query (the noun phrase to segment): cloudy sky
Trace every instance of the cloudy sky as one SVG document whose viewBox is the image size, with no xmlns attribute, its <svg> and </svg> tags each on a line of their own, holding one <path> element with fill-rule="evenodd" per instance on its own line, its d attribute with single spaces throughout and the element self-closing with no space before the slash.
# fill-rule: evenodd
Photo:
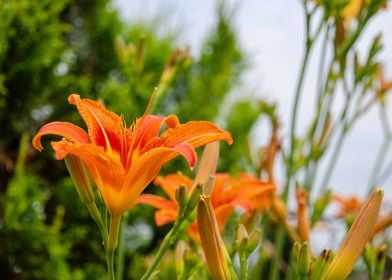
<svg viewBox="0 0 392 280">
<path fill-rule="evenodd" d="M 238 6 L 234 21 L 242 46 L 249 55 L 252 67 L 246 75 L 243 83 L 246 90 L 255 90 L 264 97 L 279 104 L 279 109 L 286 135 L 288 126 L 294 89 L 298 74 L 298 70 L 303 50 L 303 15 L 300 0 L 282 0 L 268 1 L 246 0 L 242 1 L 228 1 Z M 124 18 L 133 21 L 152 17 L 161 13 L 166 28 L 181 26 L 182 33 L 179 40 L 179 45 L 190 46 L 196 54 L 211 27 L 215 21 L 215 1 L 208 0 L 190 1 L 160 0 L 117 0 L 116 5 L 121 11 Z M 363 195 L 369 180 L 370 170 L 374 163 L 378 149 L 382 142 L 383 136 L 379 120 L 378 109 L 371 111 L 356 125 L 347 139 L 340 158 L 330 182 L 332 186 L 342 192 Z M 379 57 L 384 63 L 387 76 L 392 78 L 392 24 L 392 10 L 382 12 L 371 22 L 359 43 L 359 50 L 366 50 L 373 37 L 383 31 L 384 48 Z M 298 126 L 299 131 L 306 127 L 309 114 L 315 109 L 311 91 L 315 87 L 317 63 L 320 49 L 317 45 L 313 55 L 313 63 L 309 68 Z M 392 177 L 383 184 L 387 197 L 392 200 Z M 392 155 L 391 150 L 387 157 L 387 162 L 392 162 Z M 389 117 L 392 121 L 392 106 L 388 111 Z M 259 129 L 258 133 L 262 135 L 263 131 Z"/>
</svg>

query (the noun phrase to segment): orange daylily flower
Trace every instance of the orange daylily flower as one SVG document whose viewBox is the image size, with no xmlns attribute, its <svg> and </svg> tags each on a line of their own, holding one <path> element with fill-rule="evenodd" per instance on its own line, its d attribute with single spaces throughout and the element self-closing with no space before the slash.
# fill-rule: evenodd
<svg viewBox="0 0 392 280">
<path fill-rule="evenodd" d="M 272 203 L 272 199 L 276 190 L 276 186 L 273 182 L 267 181 L 260 179 L 249 173 L 244 173 L 238 178 L 232 178 L 231 183 L 234 188 L 240 189 L 245 187 L 255 192 L 251 194 L 253 195 L 248 195 L 247 198 L 249 200 L 252 207 L 262 212 L 271 207 Z"/>
<path fill-rule="evenodd" d="M 337 202 L 340 206 L 340 208 L 337 214 L 338 217 L 343 217 L 350 213 L 353 214 L 357 213 L 361 206 L 361 202 L 357 197 L 353 196 L 349 197 L 345 197 L 337 195 L 333 195 L 333 200 Z"/>
<path fill-rule="evenodd" d="M 42 150 L 41 137 L 50 134 L 64 137 L 65 139 L 51 143 L 57 159 L 61 160 L 68 155 L 73 155 L 80 158 L 86 165 L 101 194 L 108 209 L 111 214 L 121 214 L 136 203 L 138 197 L 144 189 L 157 175 L 163 165 L 181 154 L 187 161 L 190 167 L 194 167 L 197 159 L 195 148 L 214 141 L 223 140 L 231 144 L 232 140 L 230 133 L 220 129 L 212 123 L 205 121 L 192 121 L 181 125 L 176 115 L 170 115 L 165 117 L 145 114 L 139 118 L 128 128 L 123 118 L 106 109 L 98 102 L 88 99 L 82 99 L 78 94 L 71 94 L 68 99 L 69 103 L 76 106 L 87 127 L 87 131 L 71 123 L 65 122 L 52 122 L 44 125 L 33 139 L 33 145 L 37 150 Z M 168 128 L 160 134 L 160 130 L 165 123 Z"/>
<path fill-rule="evenodd" d="M 239 206 L 249 213 L 254 209 L 251 200 L 252 199 L 270 192 L 275 189 L 273 185 L 246 185 L 249 176 L 245 175 L 237 179 L 233 179 L 227 174 L 215 174 L 215 181 L 212 194 L 210 198 L 217 220 L 219 230 L 222 231 L 228 219 L 236 206 Z M 138 202 L 152 206 L 158 209 L 155 213 L 155 220 L 157 225 L 160 226 L 176 220 L 179 207 L 175 197 L 175 191 L 180 185 L 184 185 L 190 194 L 194 184 L 190 178 L 180 173 L 167 175 L 163 177 L 159 176 L 155 179 L 154 183 L 162 187 L 163 191 L 168 195 L 169 199 L 164 198 L 156 195 L 144 194 L 139 197 Z M 199 242 L 199 235 L 196 221 L 188 227 L 188 233 L 193 240 Z M 240 183 L 243 178 L 244 182 Z"/>
</svg>

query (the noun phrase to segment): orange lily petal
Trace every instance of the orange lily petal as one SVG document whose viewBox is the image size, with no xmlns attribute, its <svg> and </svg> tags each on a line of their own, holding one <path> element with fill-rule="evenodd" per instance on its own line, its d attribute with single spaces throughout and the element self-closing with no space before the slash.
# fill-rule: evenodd
<svg viewBox="0 0 392 280">
<path fill-rule="evenodd" d="M 136 145 L 142 148 L 146 145 L 148 141 L 155 137 L 157 137 L 163 123 L 167 123 L 168 129 L 179 125 L 179 121 L 176 115 L 170 115 L 166 117 L 157 116 L 151 115 L 147 115 L 141 118 L 136 121 L 136 125 L 138 128 L 137 135 L 135 141 Z"/>
<path fill-rule="evenodd" d="M 177 211 L 175 211 L 167 209 L 163 209 L 163 210 L 156 211 L 154 215 L 155 223 L 156 221 L 157 226 L 162 226 L 168 223 L 173 222 L 177 219 Z"/>
<path fill-rule="evenodd" d="M 187 143 L 191 144 L 195 148 L 212 142 L 220 140 L 224 140 L 230 144 L 233 142 L 232 138 L 229 132 L 220 129 L 212 123 L 205 121 L 191 121 L 184 124 L 177 125 L 176 127 L 167 130 L 163 133 L 161 137 L 155 138 L 148 142 L 142 151 L 142 153 L 152 148 L 157 146 L 162 147 L 174 147 L 182 143 Z"/>
<path fill-rule="evenodd" d="M 138 203 L 145 204 L 149 205 L 153 207 L 161 210 L 166 209 L 168 209 L 176 211 L 178 207 L 171 201 L 162 197 L 157 195 L 147 194 L 141 194 L 137 200 Z"/>
<path fill-rule="evenodd" d="M 68 99 L 69 103 L 76 106 L 81 116 L 87 125 L 89 137 L 92 143 L 105 148 L 105 150 L 112 150 L 121 151 L 121 141 L 119 135 L 119 130 L 123 125 L 123 120 L 119 116 L 112 112 L 108 110 L 98 102 L 88 99 L 81 99 L 78 94 L 71 94 Z"/>
<path fill-rule="evenodd" d="M 124 186 L 121 192 L 117 206 L 116 212 L 122 213 L 136 202 L 136 200 L 143 190 L 158 174 L 162 166 L 169 161 L 180 154 L 184 155 L 180 149 L 174 148 L 159 147 L 149 151 L 146 153 L 140 156 L 129 171 L 124 181 L 130 184 Z M 193 154 L 196 158 L 196 154 Z M 195 158 L 191 161 L 196 160 Z"/>
<path fill-rule="evenodd" d="M 47 135 L 51 134 L 61 136 L 72 142 L 76 143 L 80 143 L 82 144 L 90 142 L 88 138 L 87 133 L 81 128 L 71 123 L 65 122 L 52 122 L 43 126 L 34 137 L 32 141 L 33 147 L 40 151 L 43 149 L 41 142 L 41 137 Z"/>
<path fill-rule="evenodd" d="M 228 219 L 232 213 L 234 209 L 234 206 L 231 204 L 224 204 L 214 209 L 214 213 L 215 213 L 218 225 L 220 231 L 222 231 Z"/>
<path fill-rule="evenodd" d="M 229 175 L 225 173 L 221 173 L 223 174 L 215 174 L 215 182 L 212 193 L 210 198 L 212 205 L 217 206 L 218 206 L 221 200 L 221 196 L 224 191 L 225 185 L 227 185 L 229 177 Z"/>
<path fill-rule="evenodd" d="M 174 222 L 176 220 L 178 212 L 178 208 L 176 204 L 173 202 L 160 196 L 148 194 L 141 194 L 137 200 L 138 203 L 145 204 L 149 205 L 158 209 L 160 211 L 156 211 L 154 217 L 155 215 L 155 221 L 158 226 L 162 226 L 170 222 Z"/>
</svg>

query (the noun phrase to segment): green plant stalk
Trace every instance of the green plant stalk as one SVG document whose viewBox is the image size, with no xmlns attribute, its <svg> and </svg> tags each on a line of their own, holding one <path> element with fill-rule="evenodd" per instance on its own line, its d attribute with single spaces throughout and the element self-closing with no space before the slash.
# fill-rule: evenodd
<svg viewBox="0 0 392 280">
<path fill-rule="evenodd" d="M 125 252 L 125 248 L 126 242 L 125 237 L 125 232 L 127 224 L 127 214 L 122 220 L 120 226 L 119 239 L 118 250 L 116 260 L 116 272 L 115 270 L 116 279 L 123 279 L 124 268 Z"/>
<path fill-rule="evenodd" d="M 342 56 L 346 56 L 348 52 L 357 40 L 359 36 L 363 30 L 371 16 L 369 12 L 363 20 L 359 21 L 359 25 L 355 31 L 337 52 L 331 63 L 330 70 L 335 60 Z M 334 155 L 329 164 L 327 170 L 331 170 L 333 173 L 334 166 L 337 160 L 335 157 L 338 156 L 337 152 L 340 152 L 344 139 L 338 139 L 337 146 L 332 154 Z M 325 188 L 328 183 L 330 176 L 331 175 L 327 172 L 325 175 L 321 185 L 321 191 Z M 306 188 L 313 183 L 315 176 L 313 176 L 313 179 L 306 183 Z M 316 173 L 318 166 L 319 161 L 316 161 L 313 173 Z M 346 115 L 347 108 L 349 104 L 346 104 L 343 115 Z M 325 84 L 325 90 L 327 89 L 328 83 L 328 78 Z M 335 87 L 336 83 L 335 81 L 333 88 Z M 351 99 L 351 96 L 347 97 Z M 304 177 L 308 177 L 307 175 Z M 320 95 L 319 98 L 320 100 Z"/>
<path fill-rule="evenodd" d="M 341 150 L 344 143 L 345 137 L 347 133 L 344 131 L 342 131 L 337 141 L 333 151 L 332 154 L 331 158 L 329 162 L 323 178 L 322 182 L 320 186 L 320 192 L 323 192 L 327 186 L 330 180 L 332 174 L 336 165 L 337 160 L 339 156 Z"/>
<path fill-rule="evenodd" d="M 271 271 L 269 276 L 269 280 L 276 280 L 280 279 L 280 267 L 282 254 L 286 235 L 285 232 L 283 225 L 279 225 L 276 236 L 275 243 L 275 250 L 274 255 L 271 266 Z"/>
<path fill-rule="evenodd" d="M 318 78 L 317 82 L 318 94 L 317 104 L 320 104 L 323 91 L 323 85 L 322 87 L 323 81 L 323 77 L 325 64 L 327 56 L 328 38 L 330 30 L 330 26 L 331 25 L 327 24 L 325 35 L 323 38 L 320 56 L 320 62 L 318 72 Z"/>
<path fill-rule="evenodd" d="M 86 204 L 86 206 L 92 218 L 97 225 L 100 231 L 103 241 L 103 243 L 105 251 L 106 253 L 107 249 L 108 235 L 107 228 L 104 223 L 102 219 L 101 214 L 96 205 L 95 202 L 91 202 L 91 203 Z"/>
<path fill-rule="evenodd" d="M 248 257 L 248 253 L 241 251 L 240 253 L 239 251 L 240 264 L 241 276 L 241 280 L 246 280 L 248 277 L 248 266 L 247 261 Z"/>
<path fill-rule="evenodd" d="M 381 105 L 380 112 L 380 116 L 384 133 L 384 140 L 382 145 L 376 158 L 376 162 L 373 167 L 369 181 L 368 192 L 370 194 L 376 186 L 377 182 L 378 184 L 378 179 L 386 158 L 386 156 L 388 153 L 392 138 L 392 133 L 386 112 L 385 107 Z"/>
<path fill-rule="evenodd" d="M 182 231 L 186 229 L 189 224 L 190 223 L 188 219 L 183 217 L 180 217 L 174 224 L 172 228 L 165 237 L 162 242 L 156 254 L 152 264 L 144 274 L 141 279 L 142 280 L 146 280 L 150 279 L 151 276 L 155 270 L 162 258 L 164 254 L 169 248 L 176 240 L 178 236 Z"/>
<path fill-rule="evenodd" d="M 311 44 L 307 44 L 300 72 L 300 76 L 297 85 L 295 93 L 294 102 L 291 117 L 290 150 L 288 161 L 287 174 L 287 179 L 291 179 L 292 174 L 293 160 L 295 145 L 295 134 L 298 112 L 299 102 L 302 92 L 302 88 L 306 70 L 307 69 L 308 61 L 310 53 Z M 284 197 L 288 196 L 288 190 L 287 187 L 284 191 Z"/>
<path fill-rule="evenodd" d="M 385 138 L 379 151 L 377 155 L 376 160 L 371 172 L 370 179 L 368 185 L 368 192 L 371 193 L 376 186 L 377 180 L 377 178 L 383 166 L 391 143 L 391 139 L 387 138 Z"/>
<path fill-rule="evenodd" d="M 303 0 L 303 8 L 305 12 L 306 16 L 306 23 L 305 27 L 306 31 L 306 47 L 300 70 L 300 74 L 296 88 L 291 118 L 290 147 L 288 157 L 286 175 L 286 184 L 282 195 L 282 199 L 286 202 L 288 197 L 293 168 L 293 160 L 295 145 L 295 134 L 297 119 L 299 103 L 300 98 L 302 93 L 302 89 L 306 71 L 308 64 L 311 49 L 313 42 L 310 37 L 310 26 L 311 14 L 308 13 L 307 8 L 307 2 Z M 273 260 L 271 265 L 271 269 L 269 279 L 271 280 L 275 280 L 279 279 L 279 275 L 282 253 L 284 245 L 285 234 L 285 230 L 283 226 L 279 225 L 275 241 L 275 252 Z M 321 31 L 321 28 L 317 29 Z"/>
<path fill-rule="evenodd" d="M 109 280 L 113 280 L 115 279 L 114 266 L 114 254 L 117 247 L 118 243 L 119 230 L 121 222 L 121 215 L 111 215 L 110 220 L 110 226 L 109 231 L 107 248 L 106 257 L 107 261 L 108 271 Z"/>
</svg>

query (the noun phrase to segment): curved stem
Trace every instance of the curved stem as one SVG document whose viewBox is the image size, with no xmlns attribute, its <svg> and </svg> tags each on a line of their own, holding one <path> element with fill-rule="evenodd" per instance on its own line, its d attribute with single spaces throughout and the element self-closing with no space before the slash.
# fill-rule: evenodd
<svg viewBox="0 0 392 280">
<path fill-rule="evenodd" d="M 184 219 L 180 219 L 174 223 L 173 227 L 165 237 L 162 242 L 156 254 L 152 264 L 144 274 L 141 279 L 141 280 L 145 280 L 150 279 L 151 276 L 155 270 L 162 258 L 164 254 L 175 241 L 177 238 L 178 233 L 186 226 L 183 226 L 184 222 L 188 220 Z M 188 222 L 184 224 L 187 226 Z"/>
<path fill-rule="evenodd" d="M 246 280 L 248 277 L 248 267 L 247 262 L 248 254 L 244 252 L 242 252 L 239 254 L 240 262 L 241 276 L 241 280 Z"/>
<path fill-rule="evenodd" d="M 318 95 L 317 104 L 321 104 L 321 97 L 323 92 L 323 88 L 322 84 L 323 84 L 324 69 L 327 56 L 327 49 L 329 41 L 328 40 L 330 26 L 328 23 L 326 28 L 325 35 L 322 42 L 322 47 L 320 55 L 320 62 L 318 72 L 317 86 L 318 90 Z"/>
<path fill-rule="evenodd" d="M 92 218 L 97 225 L 100 231 L 103 241 L 103 243 L 105 251 L 105 253 L 107 249 L 108 235 L 107 229 L 102 219 L 101 214 L 96 205 L 95 202 L 90 203 L 86 204 L 86 206 Z"/>
<path fill-rule="evenodd" d="M 335 167 L 336 167 L 336 163 L 342 147 L 343 145 L 346 134 L 344 130 L 343 130 L 340 135 L 337 141 L 335 148 L 332 153 L 332 155 L 324 175 L 322 182 L 320 186 L 320 192 L 324 191 L 331 178 Z"/>
<path fill-rule="evenodd" d="M 304 56 L 300 72 L 300 76 L 297 85 L 295 93 L 294 102 L 291 117 L 291 122 L 290 145 L 290 149 L 288 161 L 288 169 L 287 174 L 289 178 L 292 176 L 293 154 L 294 154 L 295 144 L 295 134 L 298 112 L 299 102 L 302 92 L 302 87 L 304 79 L 310 53 L 310 47 L 307 47 Z"/>
<path fill-rule="evenodd" d="M 115 270 L 116 279 L 123 279 L 124 268 L 125 250 L 125 231 L 127 224 L 127 219 L 126 215 L 122 220 L 120 226 L 119 239 L 118 250 L 116 260 L 116 272 Z"/>
<path fill-rule="evenodd" d="M 114 254 L 117 247 L 118 241 L 119 230 L 121 222 L 121 215 L 111 215 L 110 220 L 110 224 L 108 240 L 106 256 L 107 260 L 108 272 L 109 278 L 110 280 L 114 280 L 115 279 L 114 268 Z"/>
<path fill-rule="evenodd" d="M 285 239 L 285 230 L 283 225 L 279 225 L 276 235 L 274 257 L 271 265 L 271 269 L 270 273 L 269 280 L 276 280 L 280 279 L 280 269 L 282 253 L 284 245 Z"/>
</svg>

